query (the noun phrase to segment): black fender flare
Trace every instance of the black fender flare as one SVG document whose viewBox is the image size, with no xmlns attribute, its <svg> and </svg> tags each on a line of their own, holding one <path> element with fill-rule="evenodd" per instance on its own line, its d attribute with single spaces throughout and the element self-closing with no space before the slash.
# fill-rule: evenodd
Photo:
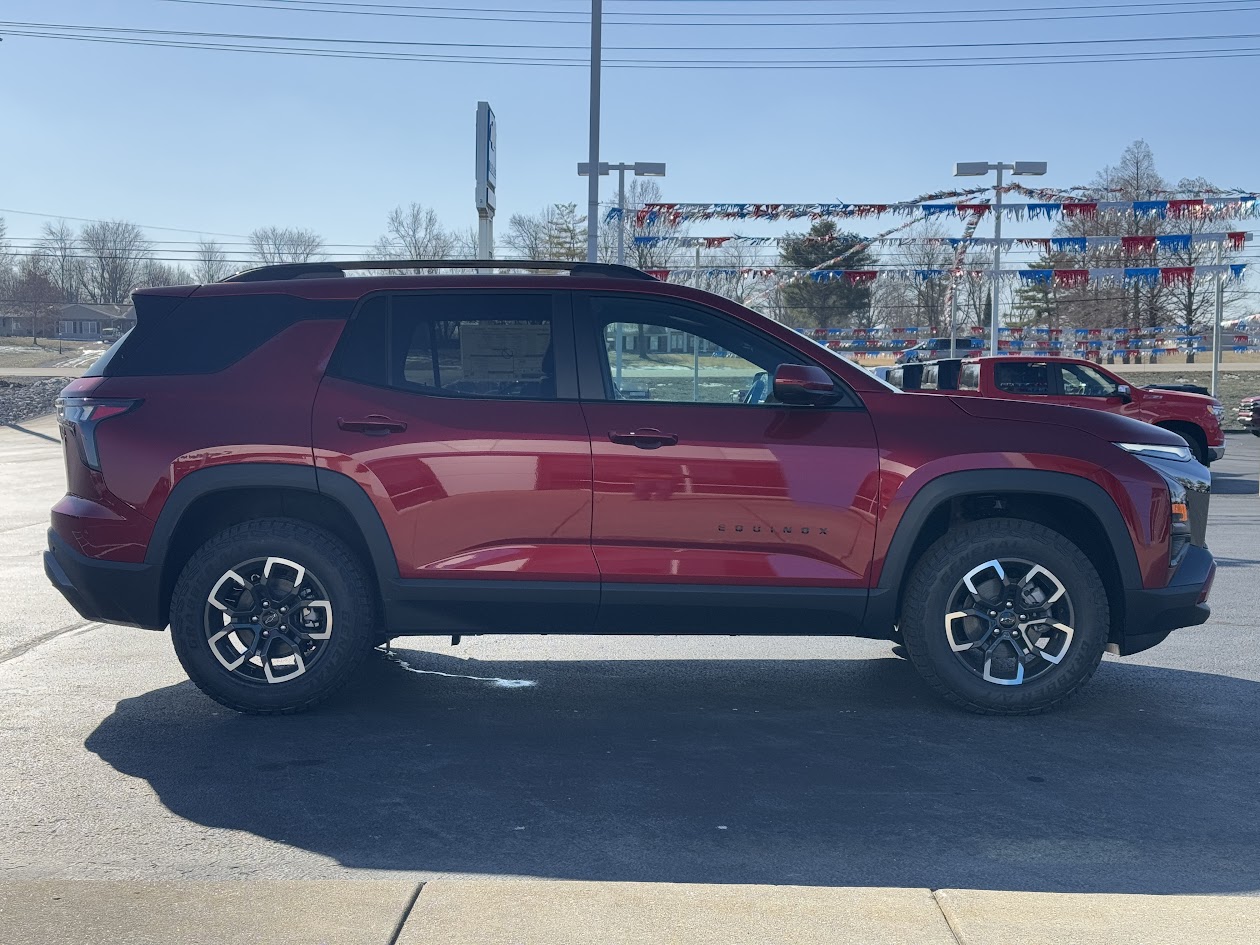
<svg viewBox="0 0 1260 945">
<path fill-rule="evenodd" d="M 932 513 L 944 503 L 960 497 L 998 492 L 1015 492 L 1068 498 L 1088 509 L 1102 525 L 1125 590 L 1142 587 L 1141 574 L 1128 528 L 1116 504 L 1101 486 L 1079 476 L 1051 471 L 1018 469 L 993 469 L 945 473 L 924 484 L 913 497 L 897 525 L 886 554 L 878 583 L 872 589 L 866 616 L 868 626 L 891 626 L 896 612 L 898 595 L 910 563 L 909 558 L 917 539 Z"/>
<path fill-rule="evenodd" d="M 184 515 L 196 500 L 213 493 L 241 489 L 273 488 L 304 491 L 325 496 L 341 505 L 358 528 L 371 557 L 378 583 L 399 577 L 397 559 L 382 520 L 366 491 L 348 475 L 307 465 L 276 463 L 240 463 L 197 470 L 183 477 L 171 491 L 157 519 L 145 556 L 145 563 L 164 567 L 172 539 Z"/>
</svg>

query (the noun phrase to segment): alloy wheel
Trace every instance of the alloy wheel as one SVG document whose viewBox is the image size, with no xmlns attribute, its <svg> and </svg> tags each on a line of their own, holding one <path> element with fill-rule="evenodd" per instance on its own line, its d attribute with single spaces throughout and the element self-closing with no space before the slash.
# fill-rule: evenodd
<svg viewBox="0 0 1260 945">
<path fill-rule="evenodd" d="M 283 683 L 305 674 L 324 654 L 333 630 L 333 608 L 323 584 L 309 569 L 289 559 L 274 556 L 249 559 L 224 572 L 209 591 L 204 612 L 205 641 L 222 667 L 238 679 L 262 685 Z"/>
<path fill-rule="evenodd" d="M 991 559 L 971 569 L 957 584 L 950 595 L 944 622 L 945 637 L 952 652 L 970 672 L 993 684 L 1005 686 L 1025 685 L 1053 670 L 1067 656 L 1075 634 L 1072 600 L 1062 582 L 1043 565 L 1016 558 Z"/>
</svg>

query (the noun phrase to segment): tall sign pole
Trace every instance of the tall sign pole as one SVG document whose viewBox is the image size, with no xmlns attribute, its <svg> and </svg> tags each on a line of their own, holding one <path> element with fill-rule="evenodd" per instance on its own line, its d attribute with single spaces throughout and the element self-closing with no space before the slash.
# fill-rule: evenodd
<svg viewBox="0 0 1260 945">
<path fill-rule="evenodd" d="M 589 166 L 594 170 L 599 169 L 600 91 L 602 8 L 602 0 L 592 0 L 591 11 L 590 90 Z M 590 173 L 588 180 L 587 244 L 587 262 L 598 262 L 599 182 L 599 173 Z"/>
<path fill-rule="evenodd" d="M 495 213 L 496 167 L 497 156 L 496 145 L 496 123 L 494 114 L 487 102 L 481 101 L 477 105 L 476 140 L 476 187 L 475 200 L 479 223 L 478 230 L 478 248 L 477 255 L 479 259 L 492 259 L 494 255 L 493 232 L 493 221 Z"/>
</svg>

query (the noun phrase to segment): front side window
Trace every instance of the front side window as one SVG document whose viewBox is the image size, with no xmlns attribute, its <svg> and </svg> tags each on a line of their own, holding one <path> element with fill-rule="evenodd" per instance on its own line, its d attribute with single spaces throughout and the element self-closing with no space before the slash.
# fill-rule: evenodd
<svg viewBox="0 0 1260 945">
<path fill-rule="evenodd" d="M 358 313 L 333 362 L 337 374 L 357 380 L 424 394 L 501 399 L 555 399 L 557 395 L 551 295 L 545 294 L 471 293 L 380 296 L 367 300 Z"/>
<path fill-rule="evenodd" d="M 1116 383 L 1095 369 L 1084 365 L 1070 364 L 1062 364 L 1059 368 L 1063 394 L 1069 396 L 1110 397 L 1116 395 Z"/>
<path fill-rule="evenodd" d="M 761 405 L 774 403 L 772 378 L 780 363 L 804 364 L 803 357 L 714 312 L 652 298 L 620 296 L 591 299 L 606 366 L 606 390 L 610 399 L 686 403 Z"/>
<path fill-rule="evenodd" d="M 1050 393 L 1048 364 L 1044 363 L 1028 362 L 1010 362 L 994 364 L 994 382 L 997 389 L 1010 393 L 1026 395 L 1046 395 Z"/>
<path fill-rule="evenodd" d="M 963 364 L 959 373 L 958 389 L 975 391 L 979 391 L 979 379 L 980 369 L 978 364 L 974 363 Z"/>
</svg>

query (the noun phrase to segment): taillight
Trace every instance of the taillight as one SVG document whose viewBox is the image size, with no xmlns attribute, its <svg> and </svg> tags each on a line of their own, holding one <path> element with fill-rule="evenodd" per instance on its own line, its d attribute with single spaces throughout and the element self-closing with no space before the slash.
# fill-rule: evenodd
<svg viewBox="0 0 1260 945">
<path fill-rule="evenodd" d="M 67 435 L 73 435 L 78 442 L 83 461 L 90 468 L 100 471 L 100 464 L 96 441 L 96 428 L 103 421 L 126 413 L 139 406 L 141 400 L 63 396 L 56 400 L 57 415 Z"/>
</svg>

